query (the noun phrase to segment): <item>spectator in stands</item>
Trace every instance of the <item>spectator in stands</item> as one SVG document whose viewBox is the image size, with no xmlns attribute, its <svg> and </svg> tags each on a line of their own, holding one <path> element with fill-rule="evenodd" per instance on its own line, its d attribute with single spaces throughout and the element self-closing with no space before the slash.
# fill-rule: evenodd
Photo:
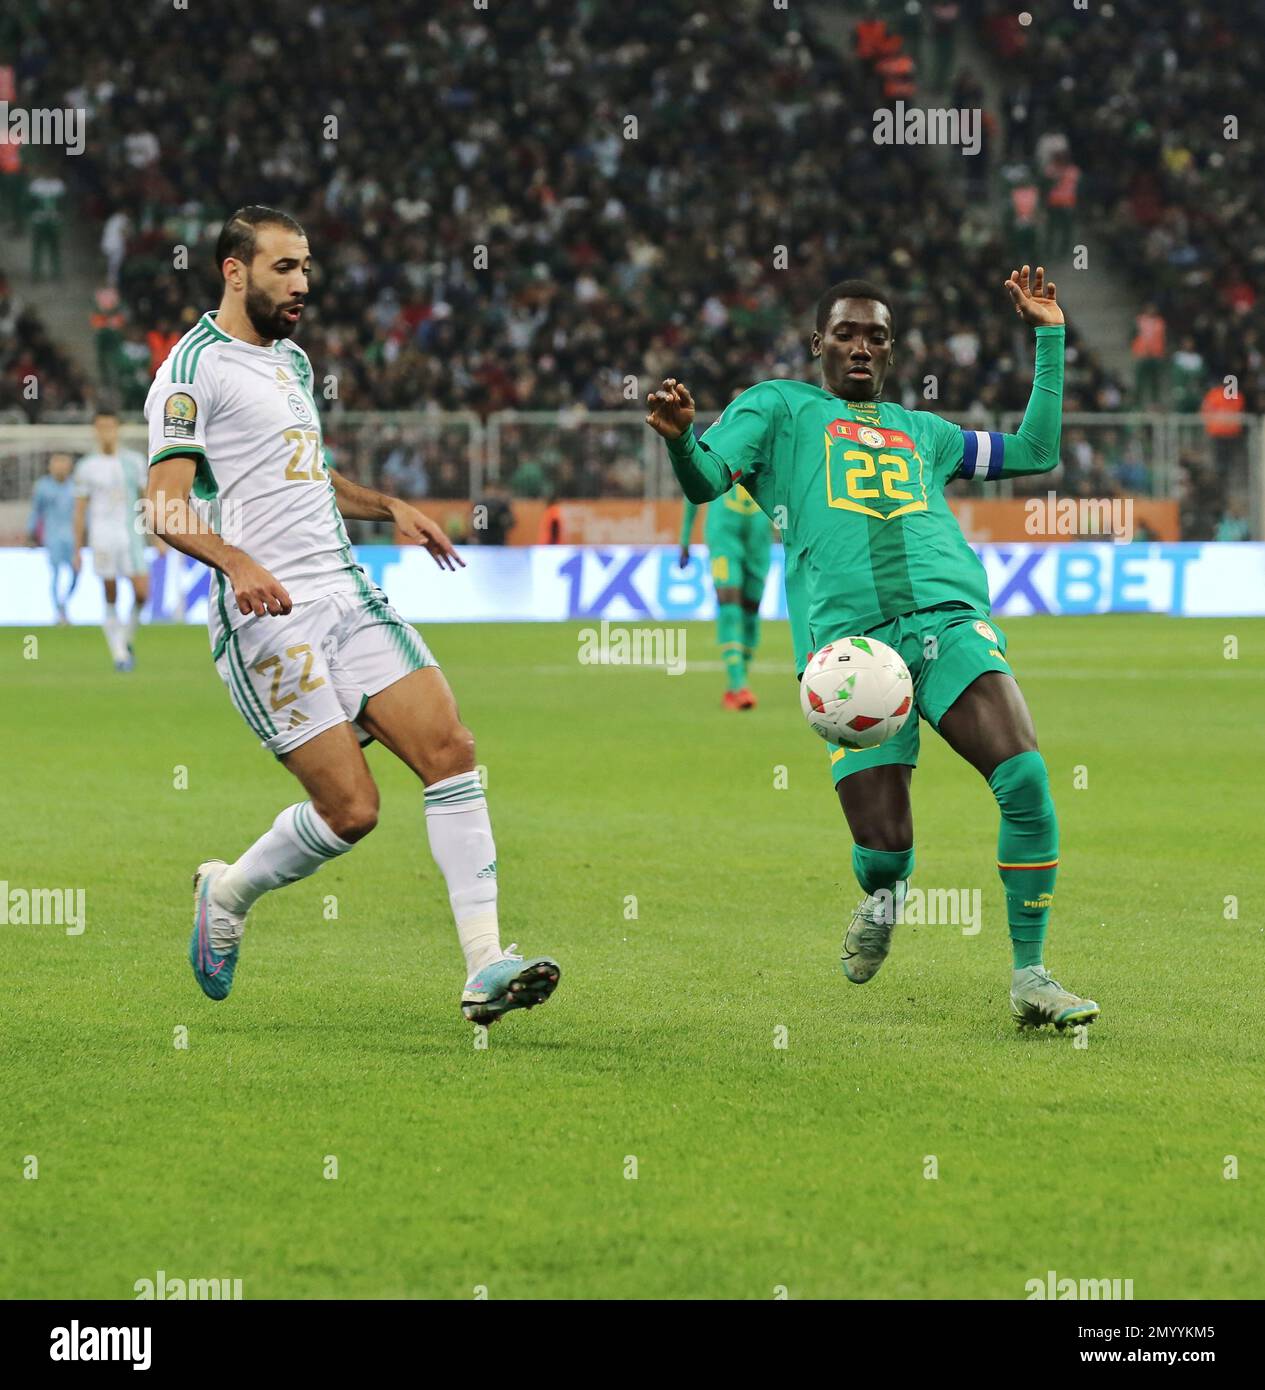
<svg viewBox="0 0 1265 1390">
<path fill-rule="evenodd" d="M 1250 528 L 1243 505 L 1236 500 L 1229 503 L 1216 528 L 1214 539 L 1218 541 L 1244 541 L 1250 539 Z"/>
<path fill-rule="evenodd" d="M 1180 347 L 1172 355 L 1170 366 L 1171 397 L 1173 410 L 1180 413 L 1194 413 L 1200 409 L 1204 381 L 1207 375 L 1204 357 L 1198 350 L 1193 335 L 1187 334 L 1182 338 Z"/>
<path fill-rule="evenodd" d="M 954 72 L 960 5 L 956 0 L 933 0 L 931 7 L 932 31 L 932 58 L 930 78 L 933 87 L 943 89 L 948 86 Z"/>
<path fill-rule="evenodd" d="M 1073 243 L 1081 170 L 1064 150 L 1054 155 L 1044 170 L 1046 184 L 1047 238 L 1050 256 L 1070 255 Z"/>
<path fill-rule="evenodd" d="M 551 493 L 544 511 L 541 516 L 537 543 L 543 545 L 560 545 L 565 543 L 564 513 L 557 493 Z"/>
<path fill-rule="evenodd" d="M 1019 265 L 1037 263 L 1040 210 L 1040 189 L 1028 166 L 1019 164 L 1008 172 L 1009 194 L 1007 216 L 1008 240 L 1014 262 Z"/>
<path fill-rule="evenodd" d="M 476 543 L 487 545 L 505 545 L 514 522 L 513 510 L 508 489 L 498 479 L 487 482 L 483 496 L 474 507 L 472 530 Z"/>
<path fill-rule="evenodd" d="M 101 233 L 100 248 L 106 261 L 106 283 L 109 288 L 118 290 L 120 272 L 126 253 L 130 224 L 130 220 L 124 211 L 117 209 L 106 220 Z"/>
<path fill-rule="evenodd" d="M 28 207 L 27 192 L 27 177 L 23 164 L 21 143 L 10 139 L 8 129 L 0 129 L 0 214 L 8 230 L 19 235 L 25 231 Z"/>
<path fill-rule="evenodd" d="M 1219 382 L 1209 387 L 1202 401 L 1201 410 L 1205 432 L 1212 446 L 1214 464 L 1219 471 L 1226 471 L 1241 460 L 1240 444 L 1245 430 L 1241 418 L 1245 404 L 1240 393 Z"/>
<path fill-rule="evenodd" d="M 1135 366 L 1135 403 L 1140 407 L 1160 404 L 1163 379 L 1163 368 L 1166 355 L 1166 323 L 1157 306 L 1149 302 L 1135 320 L 1135 335 L 1130 346 Z"/>
<path fill-rule="evenodd" d="M 114 289 L 104 287 L 96 291 L 94 308 L 89 321 L 93 332 L 98 381 L 104 393 L 112 398 L 118 394 L 126 318 L 119 306 L 119 296 Z"/>
<path fill-rule="evenodd" d="M 55 281 L 60 278 L 62 266 L 61 249 L 63 226 L 63 204 L 67 191 L 65 181 L 49 167 L 49 171 L 40 173 L 29 185 L 28 196 L 30 211 L 29 222 L 31 238 L 31 272 L 33 281 L 38 282 L 44 278 Z"/>
</svg>

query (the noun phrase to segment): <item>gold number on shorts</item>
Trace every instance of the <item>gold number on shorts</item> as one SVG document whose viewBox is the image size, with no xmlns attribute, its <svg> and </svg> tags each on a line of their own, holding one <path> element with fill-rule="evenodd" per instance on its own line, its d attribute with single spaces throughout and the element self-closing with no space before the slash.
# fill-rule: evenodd
<svg viewBox="0 0 1265 1390">
<path fill-rule="evenodd" d="M 315 482 L 322 480 L 320 433 L 314 430 L 289 429 L 283 432 L 283 438 L 294 446 L 294 450 L 286 466 L 285 477 L 287 481 Z M 305 458 L 311 445 L 311 460 Z"/>
<path fill-rule="evenodd" d="M 303 667 L 298 679 L 298 689 L 285 694 L 279 692 L 285 673 L 281 658 L 275 655 L 267 657 L 255 663 L 253 669 L 261 675 L 271 674 L 270 703 L 273 711 L 278 711 L 298 699 L 299 691 L 308 692 L 319 688 L 325 684 L 324 677 L 311 678 L 311 670 L 314 659 L 314 654 L 309 644 L 304 643 L 286 649 L 286 656 L 290 661 L 305 658 Z"/>
<path fill-rule="evenodd" d="M 314 660 L 314 654 L 309 644 L 304 643 L 288 648 L 286 652 L 287 657 L 291 659 L 304 658 L 304 666 L 298 682 L 299 691 L 307 692 L 317 689 L 325 684 L 324 677 L 311 678 L 311 671 Z"/>
</svg>

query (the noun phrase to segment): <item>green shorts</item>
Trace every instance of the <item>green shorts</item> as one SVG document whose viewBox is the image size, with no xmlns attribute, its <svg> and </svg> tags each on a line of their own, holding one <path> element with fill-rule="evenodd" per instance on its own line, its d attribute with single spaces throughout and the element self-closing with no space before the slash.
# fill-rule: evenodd
<svg viewBox="0 0 1265 1390">
<path fill-rule="evenodd" d="M 1005 657 L 1007 638 L 992 618 L 979 609 L 965 605 L 945 605 L 901 616 L 862 634 L 883 642 L 898 651 L 908 666 L 914 683 L 914 708 L 900 732 L 873 749 L 851 750 L 831 746 L 830 757 L 834 784 L 847 776 L 870 767 L 890 764 L 916 766 L 920 746 L 919 717 L 936 726 L 963 691 L 983 672 L 996 671 L 1013 675 Z"/>
<path fill-rule="evenodd" d="M 771 540 L 767 522 L 761 513 L 759 527 L 748 525 L 740 536 L 727 529 L 721 535 L 707 536 L 712 579 L 717 588 L 733 587 L 740 589 L 743 599 L 758 603 L 762 598 L 770 566 Z"/>
</svg>

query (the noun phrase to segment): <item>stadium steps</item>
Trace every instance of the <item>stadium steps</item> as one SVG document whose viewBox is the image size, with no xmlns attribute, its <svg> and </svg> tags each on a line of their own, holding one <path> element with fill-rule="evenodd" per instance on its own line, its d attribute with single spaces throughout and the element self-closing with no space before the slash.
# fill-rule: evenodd
<svg viewBox="0 0 1265 1390">
<path fill-rule="evenodd" d="M 16 296 L 40 318 L 50 339 L 92 382 L 96 381 L 95 345 L 89 320 L 94 307 L 93 294 L 104 281 L 104 266 L 97 242 L 86 223 L 72 214 L 66 218 L 62 244 L 62 271 L 60 279 L 33 284 L 31 277 L 31 247 L 29 233 L 19 236 L 8 234 L 0 239 L 0 264 Z"/>
</svg>

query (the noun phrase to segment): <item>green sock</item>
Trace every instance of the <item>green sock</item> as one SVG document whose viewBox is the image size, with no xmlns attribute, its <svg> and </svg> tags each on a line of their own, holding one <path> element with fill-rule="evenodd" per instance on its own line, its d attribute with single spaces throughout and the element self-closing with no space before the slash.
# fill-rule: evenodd
<svg viewBox="0 0 1265 1390">
<path fill-rule="evenodd" d="M 1002 811 L 998 847 L 998 868 L 1005 892 L 1014 969 L 1041 965 L 1058 864 L 1058 825 L 1044 760 L 1037 751 L 1026 751 L 1005 761 L 996 768 L 988 781 Z"/>
<path fill-rule="evenodd" d="M 914 865 L 914 848 L 894 852 L 875 850 L 854 844 L 852 850 L 852 862 L 855 875 L 863 891 L 868 895 L 885 889 L 890 891 L 898 880 L 907 879 L 911 876 Z"/>
<path fill-rule="evenodd" d="M 728 689 L 733 692 L 742 689 L 746 681 L 746 665 L 743 653 L 742 633 L 743 629 L 743 613 L 740 604 L 720 603 L 717 609 L 717 634 L 727 675 Z"/>
<path fill-rule="evenodd" d="M 754 658 L 760 639 L 761 621 L 759 612 L 743 609 L 743 651 L 746 664 L 750 665 Z"/>
</svg>

